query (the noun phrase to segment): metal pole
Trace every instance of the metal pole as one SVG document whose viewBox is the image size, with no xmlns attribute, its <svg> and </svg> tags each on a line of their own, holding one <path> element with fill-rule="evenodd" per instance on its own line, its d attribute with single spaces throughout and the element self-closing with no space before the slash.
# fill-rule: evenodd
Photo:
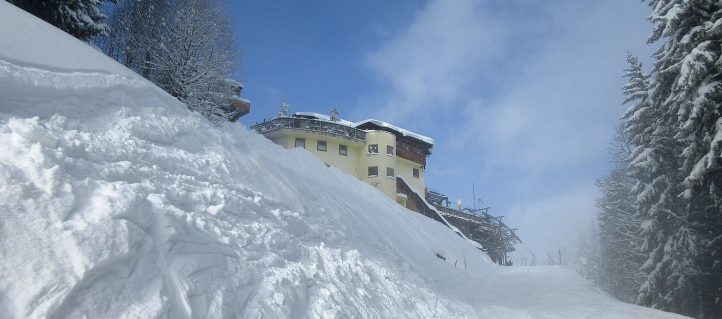
<svg viewBox="0 0 722 319">
<path fill-rule="evenodd" d="M 473 198 L 474 204 L 474 208 L 476 211 L 476 204 L 475 189 L 475 185 L 473 182 L 472 185 Z"/>
</svg>

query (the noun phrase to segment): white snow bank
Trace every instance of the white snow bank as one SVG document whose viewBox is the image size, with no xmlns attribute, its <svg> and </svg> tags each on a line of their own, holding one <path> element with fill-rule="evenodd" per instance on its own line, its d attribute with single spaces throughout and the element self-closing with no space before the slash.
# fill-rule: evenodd
<svg viewBox="0 0 722 319">
<path fill-rule="evenodd" d="M 0 55 L 11 62 L 18 62 L 28 66 L 40 66 L 44 69 L 49 70 L 84 71 L 88 72 L 99 71 L 109 72 L 123 76 L 135 77 L 134 72 L 101 54 L 93 54 L 88 52 L 95 49 L 81 41 L 69 36 L 64 32 L 47 24 L 7 3 L 3 0 L 0 4 L 0 21 L 3 25 L 0 29 L 0 40 L 3 44 L 0 48 Z"/>
<path fill-rule="evenodd" d="M 570 272 L 554 269 L 499 269 L 477 250 L 440 223 L 401 208 L 375 189 L 325 165 L 303 150 L 287 151 L 238 125 L 217 129 L 154 86 L 102 56 L 94 50 L 0 0 L 0 196 L 0 318 L 160 318 L 272 318 L 279 317 L 348 318 L 432 318 L 496 317 L 503 318 L 672 318 L 676 316 L 617 302 L 599 293 Z M 32 31 L 33 37 L 13 35 Z"/>
</svg>

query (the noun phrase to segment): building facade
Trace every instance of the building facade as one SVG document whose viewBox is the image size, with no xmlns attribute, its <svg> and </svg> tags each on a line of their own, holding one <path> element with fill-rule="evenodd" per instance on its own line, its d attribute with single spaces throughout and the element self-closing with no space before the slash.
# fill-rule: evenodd
<svg viewBox="0 0 722 319">
<path fill-rule="evenodd" d="M 501 217 L 495 217 L 488 214 L 488 207 L 479 209 L 461 208 L 456 209 L 449 207 L 448 196 L 425 188 L 426 159 L 431 153 L 434 143 L 432 139 L 403 129 L 381 121 L 371 119 L 358 122 L 351 122 L 322 114 L 298 112 L 290 116 L 286 115 L 283 107 L 277 118 L 254 125 L 253 129 L 284 148 L 301 147 L 310 152 L 329 166 L 333 166 L 377 188 L 388 197 L 409 209 L 444 224 L 462 237 L 475 242 L 475 246 L 489 255 L 493 261 L 502 265 L 512 265 L 506 254 L 514 250 L 514 244 L 521 242 L 515 234 L 515 229 L 510 228 L 501 221 Z"/>
<path fill-rule="evenodd" d="M 335 167 L 377 188 L 387 196 L 405 206 L 408 195 L 398 190 L 397 177 L 401 177 L 417 194 L 424 194 L 426 161 L 432 150 L 434 141 L 430 138 L 403 129 L 381 121 L 371 119 L 353 123 L 331 116 L 315 113 L 297 112 L 290 116 L 283 116 L 255 125 L 252 128 L 277 144 L 285 148 L 301 147 L 312 153 L 329 166 Z"/>
</svg>

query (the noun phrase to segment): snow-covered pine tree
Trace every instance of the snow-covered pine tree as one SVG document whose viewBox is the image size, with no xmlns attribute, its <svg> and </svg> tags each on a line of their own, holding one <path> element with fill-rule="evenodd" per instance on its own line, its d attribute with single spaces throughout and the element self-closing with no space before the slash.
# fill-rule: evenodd
<svg viewBox="0 0 722 319">
<path fill-rule="evenodd" d="M 340 115 L 339 111 L 338 111 L 337 107 L 333 106 L 330 115 L 330 120 L 334 122 L 336 122 L 340 121 L 339 115 Z"/>
<path fill-rule="evenodd" d="M 720 195 L 721 172 L 720 104 L 721 100 L 720 53 L 722 22 L 721 4 L 717 1 L 702 1 L 652 0 L 653 13 L 651 19 L 655 26 L 650 42 L 665 40 L 655 55 L 656 62 L 651 75 L 647 93 L 631 98 L 637 102 L 625 115 L 627 129 L 637 147 L 630 158 L 630 174 L 636 179 L 637 207 L 644 220 L 645 248 L 650 254 L 643 267 L 648 276 L 641 287 L 637 302 L 655 307 L 702 318 L 718 318 L 722 313 L 720 302 L 720 289 L 722 282 L 720 259 L 722 235 Z"/>
<path fill-rule="evenodd" d="M 106 32 L 108 29 L 107 25 L 99 22 L 106 17 L 101 11 L 100 7 L 105 0 L 46 0 L 42 1 L 36 0 L 7 0 L 11 3 L 66 32 L 84 41 L 89 39 L 96 35 Z"/>
<path fill-rule="evenodd" d="M 598 209 L 599 233 L 600 242 L 599 247 L 600 253 L 598 285 L 620 300 L 631 302 L 635 302 L 642 279 L 639 269 L 643 262 L 645 257 L 641 250 L 642 245 L 640 225 L 641 221 L 635 210 L 632 189 L 635 181 L 627 175 L 628 160 L 631 154 L 632 146 L 624 133 L 623 128 L 619 127 L 609 149 L 609 153 L 612 159 L 612 169 L 609 174 L 598 179 L 597 184 L 603 196 L 595 202 Z M 636 80 L 645 78 L 640 73 Z M 635 65 L 639 63 L 633 60 Z"/>
<path fill-rule="evenodd" d="M 680 158 L 680 183 L 682 187 L 683 213 L 674 217 L 684 221 L 673 233 L 668 243 L 669 249 L 680 253 L 674 257 L 678 267 L 685 269 L 686 274 L 670 274 L 670 279 L 677 282 L 665 296 L 672 311 L 703 318 L 719 318 L 722 314 L 722 85 L 722 2 L 715 0 L 653 0 L 648 2 L 654 10 L 650 18 L 655 26 L 650 42 L 665 40 L 662 46 L 655 54 L 656 62 L 654 74 L 655 89 L 649 93 L 656 106 L 677 117 L 673 138 L 682 147 L 677 154 Z"/>
<path fill-rule="evenodd" d="M 279 117 L 288 117 L 289 115 L 289 103 L 288 105 L 285 99 L 283 99 L 280 106 L 279 111 L 277 115 Z"/>
<path fill-rule="evenodd" d="M 643 240 L 642 248 L 647 257 L 641 268 L 645 275 L 636 302 L 640 304 L 670 311 L 681 312 L 680 306 L 691 293 L 691 286 L 687 285 L 692 274 L 690 270 L 685 268 L 689 250 L 682 244 L 689 243 L 686 238 L 672 238 L 680 234 L 678 230 L 686 227 L 686 215 L 679 197 L 680 187 L 679 167 L 677 156 L 682 148 L 673 137 L 677 121 L 676 113 L 661 104 L 657 96 L 659 91 L 665 90 L 664 84 L 656 80 L 656 73 L 651 77 L 645 76 L 638 61 L 633 57 L 627 57 L 630 65 L 625 74 L 629 81 L 623 90 L 628 102 L 634 102 L 624 115 L 625 131 L 634 147 L 629 158 L 628 174 L 636 181 L 631 191 L 635 196 L 634 204 L 639 218 L 643 221 L 641 225 Z"/>
</svg>

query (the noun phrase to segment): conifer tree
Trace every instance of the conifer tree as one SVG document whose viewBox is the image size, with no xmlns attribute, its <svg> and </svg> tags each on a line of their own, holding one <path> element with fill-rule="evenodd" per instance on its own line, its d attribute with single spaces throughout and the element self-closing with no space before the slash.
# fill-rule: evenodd
<svg viewBox="0 0 722 319">
<path fill-rule="evenodd" d="M 340 116 L 340 113 L 337 108 L 337 107 L 333 106 L 330 115 L 330 120 L 334 122 L 336 122 L 340 121 L 339 114 Z"/>
<path fill-rule="evenodd" d="M 642 242 L 640 238 L 641 230 L 640 226 L 641 221 L 635 210 L 632 190 L 635 181 L 628 175 L 627 168 L 632 146 L 620 126 L 609 148 L 613 166 L 609 174 L 597 180 L 597 184 L 603 196 L 597 201 L 600 239 L 599 250 L 600 250 L 598 284 L 617 298 L 627 302 L 634 302 L 643 278 L 639 270 L 645 257 L 641 250 Z"/>
<path fill-rule="evenodd" d="M 280 106 L 279 111 L 277 115 L 279 117 L 288 117 L 289 115 L 289 104 L 283 99 Z"/>
<path fill-rule="evenodd" d="M 648 79 L 641 70 L 641 66 L 634 56 L 627 58 L 630 65 L 625 74 L 629 81 L 623 89 L 628 101 L 634 103 L 624 115 L 625 125 L 625 132 L 635 146 L 631 154 L 628 168 L 630 176 L 636 179 L 632 191 L 636 197 L 634 203 L 638 216 L 642 220 L 641 229 L 643 238 L 642 251 L 648 255 L 641 269 L 646 275 L 641 285 L 636 302 L 656 308 L 671 310 L 679 292 L 677 283 L 687 279 L 677 277 L 686 275 L 685 270 L 680 268 L 684 246 L 672 241 L 673 231 L 683 226 L 685 222 L 679 198 L 675 195 L 679 194 L 677 154 L 680 148 L 674 137 L 673 129 L 676 123 L 675 114 L 660 106 L 653 93 L 665 88 L 652 77 Z"/>
<path fill-rule="evenodd" d="M 36 0 L 7 0 L 11 3 L 66 32 L 77 38 L 85 41 L 99 34 L 105 33 L 108 29 L 107 25 L 99 22 L 106 17 L 101 11 L 100 7 L 105 0 L 46 0 L 42 1 Z"/>
<path fill-rule="evenodd" d="M 631 57 L 627 75 L 629 82 L 624 91 L 630 101 L 635 102 L 624 115 L 625 129 L 635 147 L 630 157 L 629 174 L 634 180 L 635 208 L 642 219 L 643 249 L 649 256 L 641 268 L 646 273 L 636 301 L 641 304 L 701 318 L 719 318 L 722 314 L 722 199 L 722 78 L 720 73 L 722 40 L 722 2 L 709 0 L 648 0 L 649 5 L 654 9 L 650 19 L 655 25 L 649 42 L 662 42 L 661 48 L 654 54 L 655 63 L 649 77 L 644 76 L 637 61 Z"/>
<path fill-rule="evenodd" d="M 722 212 L 722 75 L 722 2 L 710 0 L 677 1 L 667 0 L 649 1 L 653 9 L 651 20 L 656 26 L 649 41 L 665 41 L 656 54 L 655 81 L 659 89 L 650 93 L 661 108 L 678 117 L 673 137 L 681 145 L 679 169 L 682 191 L 679 195 L 683 200 L 683 214 L 684 224 L 674 229 L 669 246 L 678 246 L 688 252 L 679 256 L 676 262 L 687 269 L 688 276 L 672 276 L 678 283 L 669 296 L 672 300 L 670 310 L 704 318 L 719 318 L 722 314 Z"/>
</svg>

